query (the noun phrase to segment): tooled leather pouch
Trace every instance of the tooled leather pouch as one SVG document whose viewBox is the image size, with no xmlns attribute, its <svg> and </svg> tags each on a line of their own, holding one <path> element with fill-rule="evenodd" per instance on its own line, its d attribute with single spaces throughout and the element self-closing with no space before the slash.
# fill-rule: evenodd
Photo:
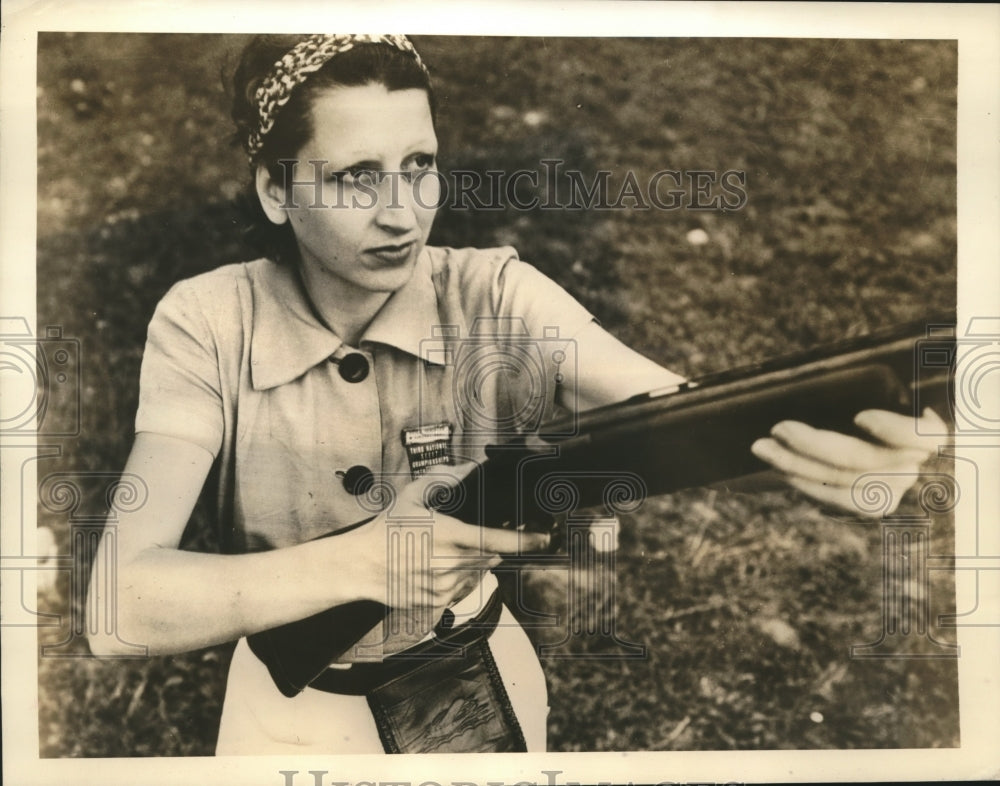
<svg viewBox="0 0 1000 786">
<path fill-rule="evenodd" d="M 391 753 L 526 752 L 526 742 L 486 640 L 483 640 L 446 656 L 433 657 L 410 671 L 370 691 L 366 697 L 374 716 L 385 751 Z"/>
</svg>

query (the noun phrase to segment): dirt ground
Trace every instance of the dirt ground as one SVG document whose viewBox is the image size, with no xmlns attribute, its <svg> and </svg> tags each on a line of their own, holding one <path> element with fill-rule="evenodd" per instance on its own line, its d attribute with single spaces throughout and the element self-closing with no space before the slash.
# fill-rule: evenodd
<svg viewBox="0 0 1000 786">
<path fill-rule="evenodd" d="M 660 209 L 484 211 L 444 210 L 431 242 L 453 246 L 509 244 L 572 292 L 626 343 L 685 375 L 698 375 L 946 311 L 954 306 L 956 277 L 956 45 L 947 41 L 481 38 L 422 37 L 415 40 L 436 79 L 443 168 L 514 171 L 557 158 L 585 174 L 607 170 L 617 185 L 631 172 L 644 184 L 658 170 L 744 172 L 746 200 L 737 210 Z M 953 747 L 958 741 L 957 669 L 954 659 L 851 659 L 850 646 L 875 641 L 882 630 L 880 524 L 831 514 L 788 490 L 749 495 L 697 489 L 654 499 L 622 519 L 614 596 L 599 603 L 604 620 L 615 607 L 615 636 L 574 635 L 566 574 L 525 578 L 525 602 L 560 615 L 556 625 L 530 630 L 540 644 L 550 644 L 544 664 L 550 691 L 549 746 L 560 751 Z M 85 493 L 78 512 L 101 510 L 107 474 L 119 471 L 130 448 L 145 328 L 156 302 L 173 282 L 220 264 L 251 258 L 231 202 L 243 186 L 247 166 L 229 136 L 221 73 L 242 41 L 237 36 L 41 34 L 38 61 L 38 325 L 57 325 L 80 342 L 81 432 L 38 472 L 75 472 Z M 211 755 L 231 646 L 148 660 L 97 661 L 68 629 L 81 601 L 65 575 L 40 601 L 42 610 L 63 613 L 64 627 L 43 633 L 49 643 L 71 638 L 58 657 L 40 658 L 39 721 L 42 755 L 52 757 Z M 932 621 L 954 607 L 951 575 L 932 574 Z M 38 516 L 70 553 L 70 520 L 43 505 Z M 932 553 L 946 553 L 952 536 L 946 517 L 931 520 Z M 937 640 L 955 641 L 951 630 L 932 629 Z"/>
</svg>

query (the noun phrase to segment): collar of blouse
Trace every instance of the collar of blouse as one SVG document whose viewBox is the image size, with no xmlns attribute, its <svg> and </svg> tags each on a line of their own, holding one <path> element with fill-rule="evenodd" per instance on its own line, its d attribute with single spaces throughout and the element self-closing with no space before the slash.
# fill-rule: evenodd
<svg viewBox="0 0 1000 786">
<path fill-rule="evenodd" d="M 305 296 L 298 275 L 290 267 L 267 263 L 260 267 L 252 283 L 253 307 L 250 349 L 251 380 L 255 390 L 265 390 L 290 382 L 321 362 L 325 361 L 345 343 L 317 319 Z M 390 297 L 366 330 L 360 344 L 382 344 L 391 346 L 430 363 L 442 364 L 442 355 L 431 339 L 433 328 L 441 323 L 436 291 L 432 278 L 429 251 L 424 248 L 410 280 Z"/>
</svg>

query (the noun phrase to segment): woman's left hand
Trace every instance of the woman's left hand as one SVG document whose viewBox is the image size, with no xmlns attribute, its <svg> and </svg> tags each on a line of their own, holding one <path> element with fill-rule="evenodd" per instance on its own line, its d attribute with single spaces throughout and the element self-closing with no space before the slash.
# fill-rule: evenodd
<svg viewBox="0 0 1000 786">
<path fill-rule="evenodd" d="M 789 484 L 817 500 L 856 513 L 866 513 L 854 502 L 852 491 L 859 477 L 867 473 L 884 473 L 893 491 L 891 509 L 880 511 L 880 515 L 893 512 L 904 492 L 915 483 L 922 464 L 934 454 L 941 439 L 938 435 L 946 433 L 948 428 L 933 410 L 927 409 L 920 420 L 883 410 L 866 410 L 856 415 L 855 424 L 875 438 L 871 441 L 831 431 L 816 429 L 800 422 L 782 421 L 772 428 L 770 437 L 757 440 L 751 448 L 756 456 L 784 473 Z"/>
</svg>

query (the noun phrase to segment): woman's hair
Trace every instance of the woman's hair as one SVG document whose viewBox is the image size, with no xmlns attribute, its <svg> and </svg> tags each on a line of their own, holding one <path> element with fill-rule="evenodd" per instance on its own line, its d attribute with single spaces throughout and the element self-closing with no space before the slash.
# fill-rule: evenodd
<svg viewBox="0 0 1000 786">
<path fill-rule="evenodd" d="M 298 250 L 290 224 L 276 225 L 269 221 L 260 204 L 255 185 L 255 169 L 262 162 L 275 182 L 284 182 L 285 171 L 278 161 L 293 158 L 313 136 L 312 107 L 317 94 L 330 88 L 380 84 L 390 91 L 416 88 L 426 91 L 433 119 L 435 115 L 434 94 L 427 72 L 413 54 L 386 43 L 358 43 L 348 50 L 335 55 L 291 90 L 290 99 L 277 112 L 273 125 L 263 138 L 260 149 L 251 154 L 249 137 L 259 126 L 260 118 L 256 93 L 261 84 L 274 70 L 275 64 L 304 39 L 302 35 L 264 35 L 254 37 L 243 50 L 232 77 L 232 100 L 231 115 L 236 127 L 235 137 L 250 157 L 250 180 L 242 196 L 240 207 L 245 216 L 249 243 L 278 263 L 298 260 Z"/>
</svg>

